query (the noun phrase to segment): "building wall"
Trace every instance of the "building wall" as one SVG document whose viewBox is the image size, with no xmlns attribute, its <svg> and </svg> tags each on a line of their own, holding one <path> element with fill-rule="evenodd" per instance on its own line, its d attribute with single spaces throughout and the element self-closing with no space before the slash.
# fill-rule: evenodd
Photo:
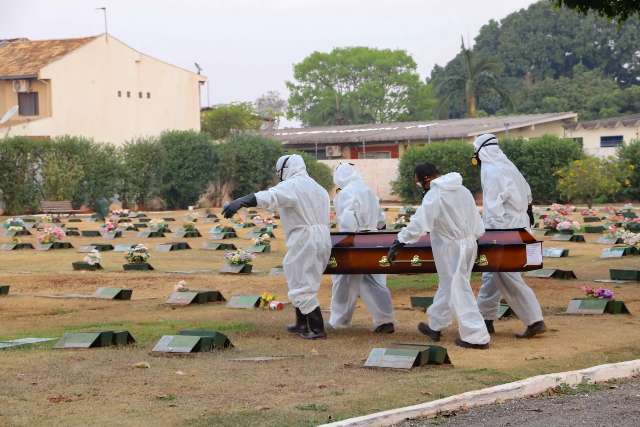
<svg viewBox="0 0 640 427">
<path fill-rule="evenodd" d="M 10 119 L 5 126 L 11 125 L 50 116 L 51 114 L 51 103 L 50 82 L 41 80 L 29 79 L 30 87 L 29 92 L 38 92 L 38 108 L 39 116 L 34 116 L 22 117 L 17 114 Z M 18 104 L 18 93 L 14 91 L 13 80 L 0 80 L 0 116 L 10 109 Z"/>
<path fill-rule="evenodd" d="M 617 126 L 612 128 L 606 127 L 602 127 L 591 129 L 567 129 L 567 137 L 574 138 L 582 138 L 583 150 L 589 154 L 601 157 L 616 156 L 616 147 L 600 147 L 600 138 L 604 136 L 623 136 L 625 144 L 640 138 L 640 128 L 634 127 Z"/>
<path fill-rule="evenodd" d="M 391 182 L 397 179 L 399 163 L 399 159 L 351 159 L 350 161 L 361 175 L 363 179 L 376 195 L 383 201 L 400 201 L 397 196 L 391 194 Z M 320 160 L 329 166 L 333 171 L 338 164 L 344 160 Z"/>
<path fill-rule="evenodd" d="M 119 144 L 137 137 L 157 135 L 166 130 L 174 129 L 185 130 L 200 130 L 199 75 L 139 53 L 114 38 L 99 37 L 59 60 L 50 64 L 41 70 L 40 78 L 50 80 L 51 100 L 51 117 L 12 127 L 11 133 L 34 136 L 83 135 L 101 141 Z"/>
</svg>

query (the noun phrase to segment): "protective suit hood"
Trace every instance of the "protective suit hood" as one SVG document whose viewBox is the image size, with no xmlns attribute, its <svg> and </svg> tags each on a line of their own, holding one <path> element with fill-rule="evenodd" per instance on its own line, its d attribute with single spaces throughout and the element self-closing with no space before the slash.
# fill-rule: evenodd
<svg viewBox="0 0 640 427">
<path fill-rule="evenodd" d="M 432 188 L 438 188 L 444 191 L 454 191 L 462 186 L 462 176 L 456 172 L 452 172 L 445 175 L 439 177 L 433 180 L 430 184 Z"/>
<path fill-rule="evenodd" d="M 362 180 L 361 176 L 351 164 L 347 163 L 340 163 L 335 170 L 333 178 L 334 183 L 338 188 L 343 189 L 350 183 L 357 180 Z"/>
<path fill-rule="evenodd" d="M 514 170 L 518 170 L 502 151 L 499 145 L 491 145 L 482 147 L 482 144 L 492 139 L 494 139 L 489 143 L 498 143 L 498 139 L 492 134 L 483 134 L 476 138 L 474 142 L 474 151 L 477 153 L 481 146 L 482 148 L 479 152 L 479 156 L 481 163 L 490 164 L 502 165 Z"/>
<path fill-rule="evenodd" d="M 307 175 L 306 166 L 303 159 L 300 155 L 294 154 L 292 155 L 286 155 L 282 156 L 277 160 L 276 165 L 276 171 L 278 176 L 282 176 L 282 181 L 284 181 L 298 175 Z M 283 168 L 282 175 L 279 174 Z"/>
</svg>

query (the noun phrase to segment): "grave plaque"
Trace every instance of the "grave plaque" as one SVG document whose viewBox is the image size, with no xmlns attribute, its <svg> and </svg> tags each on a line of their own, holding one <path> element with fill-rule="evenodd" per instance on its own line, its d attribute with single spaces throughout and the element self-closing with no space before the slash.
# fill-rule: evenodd
<svg viewBox="0 0 640 427">
<path fill-rule="evenodd" d="M 559 233 L 557 234 L 552 235 L 551 240 L 554 241 L 562 241 L 581 242 L 585 242 L 584 235 Z"/>
<path fill-rule="evenodd" d="M 640 270 L 628 268 L 618 268 L 616 269 L 610 269 L 609 271 L 610 275 L 610 279 L 617 280 L 640 281 Z"/>
<path fill-rule="evenodd" d="M 631 314 L 623 301 L 606 299 L 586 298 L 580 298 L 571 300 L 567 309 L 567 314 L 602 314 L 606 313 L 611 314 Z"/>
<path fill-rule="evenodd" d="M 599 222 L 600 220 L 600 218 L 599 217 L 591 216 L 587 216 L 582 218 L 584 223 L 588 223 Z"/>
<path fill-rule="evenodd" d="M 152 351 L 158 353 L 188 353 L 201 351 L 200 346 L 201 337 L 197 336 L 177 335 L 166 335 L 161 337 Z"/>
<path fill-rule="evenodd" d="M 171 242 L 167 243 L 164 243 L 156 246 L 156 250 L 159 252 L 166 252 L 191 249 L 191 248 L 188 243 L 184 242 Z"/>
<path fill-rule="evenodd" d="M 88 246 L 80 246 L 77 252 L 80 253 L 90 253 L 96 248 L 92 245 L 88 245 Z"/>
<path fill-rule="evenodd" d="M 227 336 L 221 333 L 216 331 L 202 330 L 181 330 L 178 335 L 185 336 L 195 336 L 204 337 L 209 339 L 212 345 L 211 350 L 216 349 L 233 347 L 232 343 Z"/>
<path fill-rule="evenodd" d="M 0 245 L 0 250 L 6 251 L 19 250 L 34 249 L 33 245 L 30 243 L 6 243 L 8 244 L 4 244 Z"/>
<path fill-rule="evenodd" d="M 144 228 L 148 228 L 148 225 L 145 223 L 137 223 L 133 224 L 133 228 L 134 227 L 137 229 L 134 231 L 139 231 L 139 229 Z"/>
<path fill-rule="evenodd" d="M 115 345 L 126 345 L 135 342 L 135 340 L 128 331 L 99 331 L 95 332 L 89 332 L 67 333 L 55 344 L 54 348 L 90 348 L 103 347 Z"/>
<path fill-rule="evenodd" d="M 175 218 L 171 217 L 167 217 L 162 219 L 166 222 L 170 222 L 175 221 Z"/>
<path fill-rule="evenodd" d="M 100 299 L 125 300 L 130 300 L 132 295 L 132 289 L 117 288 L 105 287 L 99 287 L 95 292 L 93 296 Z"/>
<path fill-rule="evenodd" d="M 140 223 L 148 223 L 152 220 L 150 218 L 146 217 L 141 217 L 143 218 L 139 218 L 138 221 Z"/>
<path fill-rule="evenodd" d="M 584 229 L 585 233 L 603 233 L 605 230 L 604 226 L 600 225 L 598 226 L 585 226 Z"/>
<path fill-rule="evenodd" d="M 67 230 L 65 233 L 66 236 L 72 236 L 74 237 L 81 236 L 81 235 L 80 231 L 76 230 Z"/>
<path fill-rule="evenodd" d="M 177 291 L 172 293 L 169 297 L 166 302 L 167 304 L 176 305 L 187 305 L 196 303 L 199 304 L 203 304 L 207 302 L 207 298 L 205 294 L 200 294 L 196 291 Z"/>
<path fill-rule="evenodd" d="M 269 275 L 272 276 L 280 276 L 284 275 L 284 269 L 280 266 L 276 267 L 271 268 Z"/>
<path fill-rule="evenodd" d="M 508 304 L 500 304 L 497 318 L 500 319 L 513 316 L 514 314 L 513 310 L 512 310 Z"/>
<path fill-rule="evenodd" d="M 203 249 L 208 250 L 236 250 L 237 248 L 234 244 L 228 243 L 220 243 L 207 241 L 203 245 Z"/>
<path fill-rule="evenodd" d="M 623 243 L 623 239 L 621 238 L 617 238 L 602 236 L 595 242 L 599 244 L 604 244 L 611 245 Z"/>
<path fill-rule="evenodd" d="M 91 243 L 91 246 L 100 252 L 110 251 L 114 250 L 114 246 L 110 244 L 96 243 Z"/>
<path fill-rule="evenodd" d="M 558 248 L 544 248 L 543 251 L 543 257 L 558 258 L 562 257 L 566 257 L 570 254 L 568 249 Z"/>
<path fill-rule="evenodd" d="M 72 265 L 74 271 L 83 271 L 81 270 L 90 271 L 94 271 L 101 270 L 104 268 L 98 263 L 94 264 L 90 264 L 86 262 L 82 261 L 78 261 L 80 262 L 73 262 Z"/>
<path fill-rule="evenodd" d="M 538 270 L 533 270 L 525 273 L 525 277 L 544 278 L 567 279 L 575 279 L 577 278 L 575 274 L 572 270 L 548 269 L 540 269 Z"/>
<path fill-rule="evenodd" d="M 112 240 L 116 238 L 120 238 L 122 235 L 122 231 L 118 229 L 119 230 L 109 231 L 111 232 L 101 231 L 101 233 L 100 233 L 102 237 L 103 238 L 107 240 Z"/>
<path fill-rule="evenodd" d="M 411 296 L 410 298 L 411 306 L 412 308 L 417 309 L 421 311 L 426 311 L 429 306 L 433 304 L 433 301 L 434 297 L 426 296 Z"/>
<path fill-rule="evenodd" d="M 247 248 L 247 252 L 252 253 L 267 253 L 271 252 L 271 248 L 270 245 L 254 245 Z"/>
<path fill-rule="evenodd" d="M 232 296 L 226 305 L 226 307 L 230 308 L 247 309 L 251 309 L 256 308 L 260 305 L 261 297 L 258 295 L 236 295 Z"/>
<path fill-rule="evenodd" d="M 82 230 L 81 234 L 83 238 L 84 237 L 99 237 L 101 236 L 100 231 L 96 230 Z"/>
<path fill-rule="evenodd" d="M 5 296 L 9 294 L 10 286 L 8 285 L 0 285 L 0 296 Z"/>
<path fill-rule="evenodd" d="M 5 341 L 0 341 L 0 349 L 12 348 L 35 344 L 39 343 L 52 341 L 57 338 L 43 338 L 27 337 L 29 338 L 24 338 Z"/>
<path fill-rule="evenodd" d="M 69 218 L 68 222 L 73 223 L 77 223 L 82 222 L 82 219 L 80 218 Z"/>
<path fill-rule="evenodd" d="M 376 348 L 372 349 L 364 365 L 366 367 L 373 367 L 403 369 L 407 369 L 428 364 L 451 364 L 450 360 L 448 356 L 446 348 L 440 346 L 430 345 L 408 344 L 397 344 L 389 348 Z"/>
<path fill-rule="evenodd" d="M 218 271 L 222 274 L 250 274 L 252 271 L 252 265 L 248 264 L 224 264 L 222 268 Z"/>
<path fill-rule="evenodd" d="M 630 247 L 612 247 L 603 249 L 602 253 L 600 258 L 618 258 L 629 255 L 634 253 Z"/>
<path fill-rule="evenodd" d="M 628 219 L 632 219 L 637 217 L 636 213 L 632 211 L 623 211 L 622 214 L 623 217 Z"/>
<path fill-rule="evenodd" d="M 137 234 L 138 239 L 139 238 L 158 238 L 165 237 L 164 233 L 159 231 L 142 231 Z"/>
<path fill-rule="evenodd" d="M 122 244 L 120 245 L 115 245 L 114 250 L 114 252 L 124 253 L 128 252 L 131 248 L 135 246 L 136 245 Z"/>
<path fill-rule="evenodd" d="M 123 269 L 126 271 L 147 271 L 154 270 L 153 266 L 148 263 L 129 263 L 123 265 Z"/>
</svg>

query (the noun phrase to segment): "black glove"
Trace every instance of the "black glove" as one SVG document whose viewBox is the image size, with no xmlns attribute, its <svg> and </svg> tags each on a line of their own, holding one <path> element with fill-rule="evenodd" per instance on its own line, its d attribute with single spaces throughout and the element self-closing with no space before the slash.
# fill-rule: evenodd
<svg viewBox="0 0 640 427">
<path fill-rule="evenodd" d="M 389 262 L 393 262 L 396 258 L 397 254 L 398 251 L 405 246 L 405 244 L 400 242 L 396 239 L 393 243 L 389 249 L 387 256 L 387 258 Z"/>
<path fill-rule="evenodd" d="M 534 226 L 535 224 L 535 217 L 534 219 L 532 204 L 529 204 L 528 207 L 527 212 L 531 226 Z"/>
<path fill-rule="evenodd" d="M 257 200 L 255 196 L 255 192 L 250 194 L 234 200 L 226 205 L 223 209 L 222 213 L 225 218 L 231 218 L 240 208 L 245 207 L 253 207 L 257 206 Z"/>
</svg>

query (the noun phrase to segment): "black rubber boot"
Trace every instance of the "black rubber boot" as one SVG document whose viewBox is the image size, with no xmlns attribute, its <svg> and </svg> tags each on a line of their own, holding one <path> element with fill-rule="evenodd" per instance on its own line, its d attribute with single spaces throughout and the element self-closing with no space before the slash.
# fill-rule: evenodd
<svg viewBox="0 0 640 427">
<path fill-rule="evenodd" d="M 299 334 L 308 332 L 308 324 L 307 317 L 297 308 L 295 308 L 296 318 L 296 323 L 292 325 L 287 326 L 287 332 Z"/>
<path fill-rule="evenodd" d="M 393 323 L 384 323 L 375 328 L 374 333 L 385 334 L 390 334 L 395 332 L 394 325 Z"/>
<path fill-rule="evenodd" d="M 546 332 L 546 326 L 544 321 L 539 321 L 527 326 L 527 327 L 523 334 L 515 334 L 516 338 L 532 338 L 535 336 Z"/>
<path fill-rule="evenodd" d="M 308 323 L 309 328 L 307 332 L 302 333 L 298 334 L 303 338 L 308 339 L 315 339 L 326 338 L 326 331 L 325 333 L 324 323 L 320 307 L 316 307 L 316 308 L 306 316 Z"/>
<path fill-rule="evenodd" d="M 441 337 L 441 332 L 439 331 L 432 330 L 426 323 L 422 322 L 421 321 L 418 325 L 418 330 L 423 334 L 429 337 L 432 341 L 436 342 L 440 341 Z"/>
<path fill-rule="evenodd" d="M 494 321 L 492 320 L 484 320 L 487 330 L 489 334 L 495 334 Z"/>
<path fill-rule="evenodd" d="M 484 350 L 489 348 L 489 343 L 485 344 L 472 344 L 462 340 L 460 337 L 455 340 L 455 344 L 463 348 L 476 349 L 480 349 Z"/>
</svg>

